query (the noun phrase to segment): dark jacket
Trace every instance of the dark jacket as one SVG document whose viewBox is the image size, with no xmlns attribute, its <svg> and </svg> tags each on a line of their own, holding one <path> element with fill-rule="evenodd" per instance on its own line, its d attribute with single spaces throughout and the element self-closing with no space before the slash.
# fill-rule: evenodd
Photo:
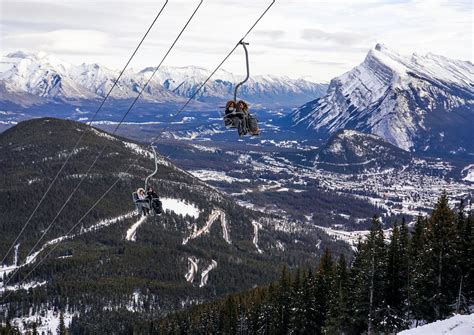
<svg viewBox="0 0 474 335">
<path fill-rule="evenodd" d="M 147 194 L 147 198 L 150 199 L 157 199 L 159 198 L 156 192 L 154 191 L 148 191 Z"/>
</svg>

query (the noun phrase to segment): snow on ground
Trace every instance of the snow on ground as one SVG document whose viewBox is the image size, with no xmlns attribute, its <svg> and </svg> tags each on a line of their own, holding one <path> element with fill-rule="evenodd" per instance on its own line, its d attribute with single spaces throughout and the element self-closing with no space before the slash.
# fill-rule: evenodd
<svg viewBox="0 0 474 335">
<path fill-rule="evenodd" d="M 152 160 L 154 160 L 154 154 L 151 150 L 145 149 L 141 146 L 137 144 L 129 142 L 123 141 L 122 140 L 123 145 L 127 148 L 133 151 L 137 154 L 141 156 L 143 156 Z M 157 155 L 157 158 L 158 164 L 166 166 L 170 166 L 169 162 L 162 158 L 161 156 Z"/>
<path fill-rule="evenodd" d="M 146 220 L 146 216 L 141 216 L 139 220 L 130 227 L 127 231 L 126 236 L 126 240 L 135 242 L 136 240 L 136 232 L 139 226 Z"/>
<path fill-rule="evenodd" d="M 207 284 L 209 273 L 209 272 L 217 267 L 217 262 L 214 260 L 212 260 L 210 265 L 201 273 L 201 281 L 199 287 L 203 287 Z"/>
<path fill-rule="evenodd" d="M 206 170 L 192 170 L 194 171 L 190 171 L 192 175 L 204 181 L 217 181 L 229 183 L 238 182 L 250 182 L 250 179 L 241 179 L 228 176 L 225 172 L 220 171 Z"/>
<path fill-rule="evenodd" d="M 397 334 L 402 335 L 466 335 L 470 335 L 474 334 L 474 313 L 469 315 L 455 315 L 447 320 L 438 321 L 415 328 L 403 331 Z"/>
<path fill-rule="evenodd" d="M 2 266 L 0 268 L 0 280 L 10 273 L 14 271 L 19 268 L 34 262 L 39 254 L 48 247 L 57 244 L 66 239 L 71 239 L 89 232 L 92 232 L 132 217 L 137 213 L 133 211 L 114 218 L 106 219 L 100 221 L 96 224 L 84 229 L 81 229 L 79 233 L 69 235 L 65 235 L 51 240 L 43 244 L 43 246 L 37 251 L 27 257 L 24 263 L 18 265 Z"/>
<path fill-rule="evenodd" d="M 198 218 L 200 214 L 200 210 L 193 204 L 189 204 L 184 202 L 184 201 L 178 199 L 168 198 L 160 198 L 160 199 L 162 203 L 163 210 L 169 210 L 179 215 L 185 216 L 187 215 L 194 218 Z"/>
<path fill-rule="evenodd" d="M 192 144 L 191 146 L 196 149 L 202 151 L 206 152 L 210 152 L 214 153 L 218 151 L 219 150 L 215 147 L 209 146 L 205 146 L 196 144 Z"/>
<path fill-rule="evenodd" d="M 263 226 L 260 223 L 254 220 L 253 219 L 252 224 L 254 228 L 254 232 L 253 243 L 254 244 L 256 248 L 259 253 L 263 253 L 263 251 L 259 248 L 258 243 L 258 233 L 259 229 Z"/>
<path fill-rule="evenodd" d="M 222 233 L 224 240 L 229 244 L 231 244 L 230 236 L 229 235 L 226 217 L 225 212 L 219 209 L 214 209 L 209 216 L 207 221 L 203 227 L 198 230 L 196 224 L 194 227 L 194 232 L 188 237 L 183 239 L 182 245 L 186 245 L 188 241 L 196 238 L 204 234 L 209 233 L 213 223 L 219 219 L 221 220 Z"/>
<path fill-rule="evenodd" d="M 23 285 L 8 285 L 4 287 L 3 288 L 1 283 L 0 286 L 0 292 L 11 291 L 17 291 L 21 289 L 26 290 L 42 286 L 46 285 L 47 282 L 45 281 L 40 282 L 32 281 L 32 282 L 21 284 Z"/>
<path fill-rule="evenodd" d="M 357 244 L 359 238 L 363 240 L 367 237 L 370 232 L 369 230 L 354 231 L 350 231 L 338 230 L 332 228 L 320 226 L 314 226 L 322 230 L 328 235 L 336 240 L 342 240 L 346 242 L 354 248 Z M 390 235 L 391 229 L 383 230 L 386 240 Z"/>
<path fill-rule="evenodd" d="M 186 280 L 187 282 L 192 283 L 196 274 L 198 270 L 198 263 L 197 265 L 198 260 L 193 256 L 192 257 L 188 257 L 188 264 L 189 266 L 188 271 L 185 275 Z"/>
<path fill-rule="evenodd" d="M 32 326 L 36 321 L 38 334 L 59 334 L 57 330 L 60 322 L 60 312 L 56 312 L 52 310 L 48 310 L 44 313 L 32 315 L 28 317 L 15 318 L 11 320 L 12 326 L 16 326 L 22 334 L 32 329 Z M 70 326 L 74 314 L 65 312 L 63 315 L 66 327 Z"/>
<path fill-rule="evenodd" d="M 115 141 L 119 140 L 117 138 L 105 132 L 97 130 L 97 129 L 91 127 L 90 130 L 98 136 L 101 137 L 103 137 L 109 140 Z"/>
</svg>

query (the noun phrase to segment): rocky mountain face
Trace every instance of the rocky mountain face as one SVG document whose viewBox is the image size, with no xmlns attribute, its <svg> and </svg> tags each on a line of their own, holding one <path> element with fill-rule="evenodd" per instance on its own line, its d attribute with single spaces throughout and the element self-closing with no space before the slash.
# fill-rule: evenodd
<svg viewBox="0 0 474 335">
<path fill-rule="evenodd" d="M 98 64 L 88 64 L 74 65 L 66 63 L 51 55 L 43 53 L 32 54 L 19 51 L 4 56 L 0 63 L 0 81 L 6 93 L 25 93 L 47 99 L 74 100 L 86 100 L 97 99 L 106 95 L 120 72 Z M 296 80 L 285 77 L 265 75 L 251 77 L 239 92 L 239 97 L 253 103 L 292 107 L 316 96 L 321 96 L 325 91 L 328 85 L 312 83 L 302 79 Z M 144 101 L 157 102 L 181 103 L 191 96 L 211 72 L 207 69 L 191 66 L 186 67 L 161 67 L 148 85 L 143 95 Z M 221 103 L 232 98 L 234 85 L 244 78 L 220 69 L 197 96 L 197 101 L 213 103 Z M 139 71 L 130 68 L 124 73 L 117 87 L 112 91 L 111 99 L 125 99 L 134 98 L 140 89 L 152 74 L 155 68 L 149 67 Z"/>
<path fill-rule="evenodd" d="M 331 81 L 326 95 L 302 106 L 293 112 L 292 119 L 296 125 L 313 130 L 320 136 L 326 137 L 342 129 L 352 129 L 375 134 L 404 150 L 433 153 L 457 153 L 474 152 L 474 143 L 472 135 L 474 131 L 474 66 L 471 62 L 455 60 L 433 54 L 421 55 L 403 56 L 378 43 L 368 54 L 364 61 L 358 66 Z"/>
<path fill-rule="evenodd" d="M 62 309 L 68 315 L 79 315 L 86 310 L 126 310 L 143 315 L 155 315 L 269 282 L 277 277 L 283 265 L 294 266 L 314 265 L 322 251 L 328 247 L 336 254 L 349 252 L 346 243 L 332 241 L 327 235 L 311 226 L 281 215 L 265 213 L 242 207 L 233 199 L 159 156 L 158 172 L 150 181 L 163 202 L 164 215 L 139 217 L 132 200 L 132 192 L 143 185 L 144 179 L 154 168 L 154 160 L 149 148 L 140 144 L 73 121 L 44 118 L 22 122 L 0 134 L 0 174 L 9 177 L 0 179 L 0 254 L 5 254 L 67 156 L 72 153 L 69 162 L 15 247 L 0 267 L 0 294 L 9 293 L 0 305 L 0 320 L 15 306 L 22 306 L 22 301 L 30 301 L 14 313 L 18 317 L 39 317 L 40 311 Z M 81 179 L 83 184 L 49 230 L 48 226 Z M 89 174 L 84 173 L 96 156 L 105 147 L 103 156 Z M 92 211 L 83 216 L 115 181 L 115 186 Z M 45 230 L 45 235 L 33 253 L 29 252 Z M 71 150 L 81 134 L 84 138 L 76 149 Z M 31 291 L 36 298 L 31 303 Z"/>
</svg>

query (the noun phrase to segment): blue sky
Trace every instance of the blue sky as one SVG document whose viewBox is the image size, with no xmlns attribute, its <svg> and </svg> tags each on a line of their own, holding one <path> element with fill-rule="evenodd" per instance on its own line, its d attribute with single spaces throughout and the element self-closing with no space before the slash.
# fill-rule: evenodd
<svg viewBox="0 0 474 335">
<path fill-rule="evenodd" d="M 473 6 L 471 1 L 417 0 L 384 0 L 360 1 L 338 0 L 327 1 L 309 0 L 278 0 L 274 6 L 249 37 L 252 73 L 285 75 L 295 78 L 303 77 L 315 81 L 328 81 L 335 76 L 339 75 L 361 62 L 369 49 L 379 42 L 403 54 L 432 52 L 453 58 L 473 61 Z M 4 53 L 19 50 L 35 52 L 44 51 L 71 63 L 96 62 L 112 68 L 121 68 L 164 1 L 114 1 L 68 0 L 59 2 L 51 0 L 29 0 L 25 1 L 1 0 L 0 11 L 0 50 Z M 183 66 L 192 65 L 210 68 L 216 65 L 254 21 L 270 1 L 257 0 L 204 0 L 204 4 L 164 65 Z M 156 65 L 197 4 L 197 0 L 171 0 L 131 66 L 137 68 Z M 223 67 L 237 73 L 244 71 L 243 53 L 239 50 Z"/>
</svg>

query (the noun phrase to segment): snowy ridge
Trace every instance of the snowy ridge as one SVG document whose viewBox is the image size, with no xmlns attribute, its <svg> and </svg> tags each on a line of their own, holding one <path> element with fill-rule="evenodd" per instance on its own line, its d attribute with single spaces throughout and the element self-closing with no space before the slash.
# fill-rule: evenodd
<svg viewBox="0 0 474 335">
<path fill-rule="evenodd" d="M 429 132 L 432 123 L 438 127 L 445 127 L 455 120 L 449 113 L 463 109 L 466 111 L 474 105 L 474 90 L 472 86 L 474 79 L 474 66 L 471 62 L 455 60 L 431 54 L 423 55 L 403 56 L 378 43 L 368 54 L 364 61 L 357 67 L 332 80 L 325 96 L 300 107 L 292 115 L 294 122 L 321 133 L 333 133 L 341 129 L 350 128 L 378 135 L 388 142 L 406 150 L 415 149 L 417 141 L 422 138 L 420 132 Z M 449 122 L 435 123 L 437 119 L 430 120 L 436 112 Z M 443 141 L 444 139 L 438 136 L 436 140 Z"/>
<path fill-rule="evenodd" d="M 455 315 L 449 319 L 438 321 L 419 327 L 412 329 L 407 330 L 397 333 L 400 335 L 466 335 L 470 335 L 474 334 L 474 313 L 469 315 Z"/>
<path fill-rule="evenodd" d="M 225 241 L 229 244 L 231 244 L 230 236 L 229 235 L 226 217 L 225 212 L 219 209 L 214 209 L 210 214 L 207 221 L 203 227 L 198 230 L 196 224 L 194 227 L 194 232 L 188 237 L 183 239 L 182 245 L 186 245 L 188 241 L 199 237 L 204 234 L 208 234 L 214 222 L 220 218 L 222 231 L 222 235 Z"/>
<path fill-rule="evenodd" d="M 203 287 L 207 284 L 209 273 L 209 272 L 217 267 L 217 262 L 214 260 L 212 260 L 210 265 L 204 270 L 202 271 L 201 275 L 201 279 L 199 287 Z"/>
<path fill-rule="evenodd" d="M 75 65 L 64 62 L 53 56 L 42 52 L 34 54 L 20 51 L 3 56 L 0 62 L 0 82 L 4 83 L 7 91 L 15 93 L 20 92 L 46 98 L 79 99 L 97 99 L 104 96 L 109 91 L 120 72 L 98 64 L 87 64 Z M 211 72 L 207 69 L 193 66 L 181 67 L 171 67 L 161 66 L 143 93 L 143 99 L 148 101 L 181 103 L 191 96 Z M 315 84 L 302 79 L 293 79 L 268 75 L 252 76 L 241 91 L 242 97 L 248 100 L 271 102 L 276 99 L 282 103 L 293 101 L 305 101 L 316 95 L 320 96 L 324 93 L 327 86 L 323 84 Z M 232 94 L 233 85 L 242 80 L 243 76 L 236 76 L 224 70 L 220 69 L 197 96 L 197 100 L 213 102 L 227 100 Z M 125 99 L 135 97 L 138 91 L 146 82 L 155 68 L 149 67 L 139 71 L 131 69 L 126 70 L 116 88 L 111 92 L 111 97 L 117 99 Z"/>
<path fill-rule="evenodd" d="M 192 257 L 188 257 L 188 271 L 185 275 L 186 281 L 190 283 L 194 282 L 194 278 L 198 271 L 198 261 L 193 255 Z"/>
</svg>

